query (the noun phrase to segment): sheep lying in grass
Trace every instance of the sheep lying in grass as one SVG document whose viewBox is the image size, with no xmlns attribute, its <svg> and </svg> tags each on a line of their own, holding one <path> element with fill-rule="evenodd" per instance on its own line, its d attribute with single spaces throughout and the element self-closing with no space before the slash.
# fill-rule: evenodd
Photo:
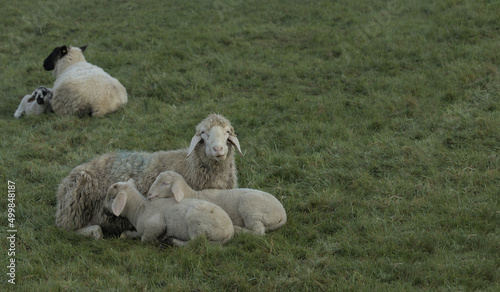
<svg viewBox="0 0 500 292">
<path fill-rule="evenodd" d="M 250 231 L 259 235 L 264 235 L 266 230 L 274 230 L 282 226 L 286 223 L 286 212 L 282 205 L 275 197 L 268 193 L 251 189 L 233 189 L 227 190 L 207 189 L 199 191 L 195 191 L 188 185 L 180 174 L 170 171 L 166 171 L 159 174 L 149 191 L 148 196 L 149 199 L 157 198 L 174 198 L 178 202 L 184 202 L 182 198 L 194 198 L 208 201 L 220 206 L 223 210 L 227 212 L 233 223 L 236 232 Z"/>
<path fill-rule="evenodd" d="M 46 113 L 53 112 L 50 102 L 53 95 L 52 89 L 40 86 L 30 95 L 24 96 L 18 107 L 18 108 L 14 114 L 14 118 L 20 118 L 25 115 L 40 115 Z"/>
<path fill-rule="evenodd" d="M 151 201 L 144 197 L 136 188 L 132 178 L 125 183 L 119 182 L 111 185 L 107 193 L 104 205 L 107 210 L 113 212 L 114 215 L 128 218 L 132 224 L 136 229 L 136 231 L 125 231 L 122 237 L 135 238 L 140 238 L 144 242 L 150 242 L 159 238 L 160 236 L 169 238 L 175 246 L 180 246 L 185 245 L 188 241 L 202 235 L 212 242 L 223 243 L 233 237 L 234 231 L 231 220 L 226 213 L 221 208 L 214 204 L 200 200 L 184 200 L 181 204 L 172 199 L 162 199 Z"/>
<path fill-rule="evenodd" d="M 127 94 L 126 90 L 118 80 L 112 77 L 101 68 L 91 64 L 86 61 L 82 53 L 87 47 L 80 47 L 82 48 L 61 46 L 55 48 L 51 54 L 44 61 L 44 68 L 48 71 L 54 70 L 53 74 L 56 78 L 53 88 L 54 94 L 52 101 L 52 106 L 55 113 L 59 115 L 73 114 L 80 116 L 89 115 L 95 117 L 99 117 L 117 110 L 123 105 L 127 103 Z"/>
<path fill-rule="evenodd" d="M 123 218 L 106 216 L 103 211 L 103 203 L 105 195 L 110 185 L 133 178 L 140 193 L 145 196 L 147 192 L 159 173 L 168 170 L 173 170 L 183 175 L 187 182 L 192 188 L 197 190 L 209 188 L 228 189 L 237 188 L 237 176 L 234 158 L 234 147 L 241 153 L 240 145 L 233 128 L 227 119 L 219 115 L 210 115 L 197 125 L 195 134 L 188 149 L 150 153 L 138 152 L 118 152 L 105 154 L 90 161 L 74 168 L 58 187 L 57 198 L 56 225 L 61 228 L 68 230 L 74 230 L 81 234 L 89 235 L 95 238 L 102 238 L 102 231 L 111 234 L 118 234 L 132 228 L 129 222 Z"/>
</svg>

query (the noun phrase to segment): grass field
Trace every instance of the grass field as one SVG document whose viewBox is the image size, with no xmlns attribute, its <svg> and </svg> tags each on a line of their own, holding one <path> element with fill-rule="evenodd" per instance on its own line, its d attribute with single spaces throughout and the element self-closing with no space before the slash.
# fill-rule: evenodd
<svg viewBox="0 0 500 292">
<path fill-rule="evenodd" d="M 1 290 L 40 291 L 334 291 L 338 290 L 373 291 L 498 291 L 500 287 L 500 103 L 500 1 L 382 1 L 261 1 L 222 0 L 208 1 L 25 1 L 3 3 L 0 13 L 0 126 L 1 130 L 0 175 L 2 188 L 0 258 Z M 117 150 L 158 151 L 188 147 L 196 124 L 210 113 L 221 113 L 233 123 L 246 157 L 237 157 L 240 186 L 260 189 L 274 194 L 284 205 L 289 219 L 285 226 L 265 236 L 239 235 L 223 246 L 210 245 L 201 237 L 183 248 L 159 248 L 155 245 L 109 237 L 98 242 L 54 227 L 57 184 L 75 167 L 101 154 Z M 84 118 L 50 115 L 13 119 L 20 98 L 40 85 L 51 87 L 55 79 L 41 65 L 54 47 L 62 45 L 87 46 L 86 60 L 103 68 L 126 86 L 130 99 L 126 107 L 104 118 Z M 15 182 L 15 244 L 8 241 L 8 181 Z M 11 284 L 8 265 L 15 259 L 15 285 Z"/>
</svg>

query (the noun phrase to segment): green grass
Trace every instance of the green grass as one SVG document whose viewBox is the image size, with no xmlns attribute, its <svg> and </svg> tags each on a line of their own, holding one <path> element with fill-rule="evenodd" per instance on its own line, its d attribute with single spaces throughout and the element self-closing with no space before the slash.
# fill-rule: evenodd
<svg viewBox="0 0 500 292">
<path fill-rule="evenodd" d="M 499 200 L 500 188 L 500 73 L 500 3 L 496 1 L 239 1 L 235 0 L 205 1 L 35 1 L 3 4 L 1 11 L 0 50 L 0 122 L 1 134 L 0 173 L 4 196 L 0 203 L 2 224 L 0 289 L 52 291 L 229 291 L 306 291 L 310 290 L 399 291 L 429 290 L 438 291 L 500 290 Z M 226 115 L 236 129 L 245 157 L 237 157 L 240 186 L 261 189 L 275 195 L 287 209 L 288 221 L 284 227 L 263 237 L 241 234 L 223 246 L 210 245 L 201 237 L 183 248 L 167 248 L 114 238 L 96 241 L 57 229 L 54 224 L 57 185 L 74 167 L 101 154 L 117 150 L 159 151 L 187 147 L 197 123 L 211 112 Z M 130 93 L 128 106 L 102 119 L 49 115 L 16 119 L 12 118 L 21 98 L 40 85 L 51 87 L 55 78 L 43 70 L 42 63 L 54 47 L 62 45 L 88 46 L 86 58 L 120 80 Z M 16 182 L 16 286 L 8 283 L 7 203 L 7 180 Z"/>
</svg>

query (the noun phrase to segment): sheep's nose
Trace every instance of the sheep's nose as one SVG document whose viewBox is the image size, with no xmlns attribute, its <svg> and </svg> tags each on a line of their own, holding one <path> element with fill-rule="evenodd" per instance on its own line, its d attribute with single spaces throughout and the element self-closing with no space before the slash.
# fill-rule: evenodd
<svg viewBox="0 0 500 292">
<path fill-rule="evenodd" d="M 222 152 L 223 148 L 222 146 L 214 146 L 213 148 L 217 153 Z"/>
</svg>

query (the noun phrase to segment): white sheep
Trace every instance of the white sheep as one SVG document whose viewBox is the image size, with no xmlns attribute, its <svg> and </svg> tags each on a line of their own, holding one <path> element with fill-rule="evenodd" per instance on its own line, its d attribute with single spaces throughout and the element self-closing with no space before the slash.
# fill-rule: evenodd
<svg viewBox="0 0 500 292">
<path fill-rule="evenodd" d="M 101 68 L 87 62 L 82 52 L 88 47 L 70 47 L 63 46 L 55 48 L 51 54 L 44 61 L 44 68 L 48 71 L 54 70 L 53 74 L 56 78 L 53 88 L 54 94 L 52 101 L 52 107 L 55 113 L 59 115 L 73 114 L 80 116 L 89 115 L 95 117 L 100 117 L 117 110 L 122 106 L 127 103 L 127 94 L 126 90 L 118 80 L 112 77 Z"/>
<path fill-rule="evenodd" d="M 40 115 L 46 113 L 53 112 L 51 106 L 50 102 L 53 95 L 52 89 L 40 86 L 30 95 L 25 95 L 21 101 L 14 115 L 15 118 L 20 118 L 25 115 Z"/>
<path fill-rule="evenodd" d="M 236 232 L 245 232 L 250 231 L 258 235 L 264 235 L 266 230 L 274 230 L 284 225 L 287 219 L 285 210 L 282 205 L 275 197 L 268 193 L 257 190 L 240 188 L 240 189 L 221 190 L 215 189 L 206 189 L 199 191 L 195 191 L 188 185 L 180 174 L 172 171 L 166 171 L 159 174 L 148 193 L 148 199 L 161 198 L 174 198 L 178 202 L 184 202 L 183 198 L 191 198 L 205 200 L 220 206 L 223 210 L 227 212 L 233 223 Z"/>
<path fill-rule="evenodd" d="M 188 149 L 149 153 L 139 152 L 117 152 L 105 154 L 90 161 L 74 168 L 58 187 L 57 198 L 56 225 L 61 228 L 97 238 L 102 237 L 103 233 L 118 234 L 131 228 L 130 222 L 117 217 L 112 218 L 105 215 L 103 211 L 103 203 L 106 192 L 111 184 L 133 178 L 140 193 L 146 196 L 147 192 L 159 173 L 168 170 L 173 170 L 183 175 L 189 185 L 196 190 L 209 188 L 228 189 L 237 188 L 237 176 L 234 155 L 235 148 L 241 153 L 240 145 L 233 128 L 227 119 L 219 115 L 210 115 L 197 125 L 195 134 Z"/>
<path fill-rule="evenodd" d="M 226 213 L 221 208 L 216 205 L 206 201 L 193 199 L 184 201 L 179 203 L 172 199 L 162 199 L 151 201 L 144 197 L 137 189 L 132 178 L 126 182 L 119 182 L 110 186 L 106 196 L 104 205 L 107 210 L 118 216 L 126 217 L 136 229 L 136 231 L 125 231 L 122 237 L 135 238 L 140 237 L 142 242 L 149 242 L 157 240 L 159 237 L 168 238 L 172 241 L 175 246 L 181 246 L 186 244 L 188 240 L 192 240 L 199 236 L 205 236 L 210 242 L 223 243 L 227 241 L 233 237 L 234 231 L 231 220 Z"/>
</svg>

